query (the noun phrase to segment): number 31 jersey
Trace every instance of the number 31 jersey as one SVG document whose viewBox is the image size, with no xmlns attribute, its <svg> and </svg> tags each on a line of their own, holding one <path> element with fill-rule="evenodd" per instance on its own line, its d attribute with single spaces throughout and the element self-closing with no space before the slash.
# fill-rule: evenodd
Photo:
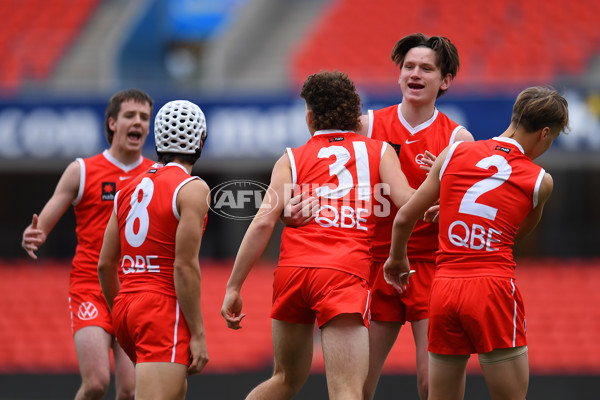
<svg viewBox="0 0 600 400">
<path fill-rule="evenodd" d="M 444 164 L 440 172 L 440 203 L 439 238 L 440 247 L 438 252 L 436 277 L 460 277 L 491 276 L 515 278 L 515 264 L 512 250 L 514 238 L 521 223 L 529 213 L 538 203 L 538 193 L 545 171 L 526 156 L 520 144 L 513 139 L 502 137 L 497 137 L 492 139 L 473 142 L 459 142 L 451 146 Z"/>
<path fill-rule="evenodd" d="M 117 215 L 121 245 L 121 258 L 119 268 L 119 276 L 121 283 L 120 293 L 150 291 L 172 296 L 176 296 L 173 277 L 175 252 L 175 238 L 180 217 L 176 205 L 177 192 L 188 182 L 197 178 L 189 175 L 183 166 L 175 163 L 170 163 L 163 167 L 153 168 L 135 178 L 132 182 L 119 192 L 115 198 L 115 211 Z"/>
<path fill-rule="evenodd" d="M 383 142 L 370 139 L 352 132 L 332 130 L 320 130 L 302 147 L 287 150 L 292 169 L 293 181 L 302 192 L 307 192 L 319 199 L 320 205 L 316 218 L 307 224 L 297 228 L 285 227 L 282 236 L 279 261 L 278 266 L 332 268 L 353 274 L 369 281 L 370 250 L 375 222 L 375 211 L 373 207 L 374 187 L 380 182 L 379 173 L 380 161 L 387 144 Z"/>
</svg>

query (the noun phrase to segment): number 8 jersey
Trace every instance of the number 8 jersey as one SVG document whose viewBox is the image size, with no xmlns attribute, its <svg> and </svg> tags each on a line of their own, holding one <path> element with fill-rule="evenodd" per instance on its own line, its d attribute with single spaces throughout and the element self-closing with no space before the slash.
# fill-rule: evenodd
<svg viewBox="0 0 600 400">
<path fill-rule="evenodd" d="M 524 154 L 523 149 L 519 143 L 512 139 L 504 137 L 497 137 L 492 139 L 473 142 L 458 142 L 451 146 L 443 166 L 440 171 L 440 190 L 439 249 L 437 259 L 436 277 L 460 277 L 491 276 L 515 278 L 515 263 L 512 250 L 514 238 L 521 223 L 529 213 L 538 203 L 538 193 L 545 171 Z"/>
<path fill-rule="evenodd" d="M 184 167 L 176 163 L 170 163 L 163 167 L 152 168 L 136 177 L 131 183 L 117 193 L 114 204 L 118 222 L 121 245 L 121 258 L 119 268 L 119 278 L 121 282 L 120 293 L 150 291 L 176 297 L 173 275 L 175 252 L 175 240 L 179 219 L 179 214 L 176 205 L 177 194 L 184 185 L 191 180 L 200 178 L 188 174 Z"/>
<path fill-rule="evenodd" d="M 303 192 L 307 192 L 320 199 L 320 206 L 315 219 L 306 225 L 297 228 L 285 227 L 282 236 L 279 261 L 279 266 L 332 268 L 356 275 L 369 281 L 370 249 L 377 210 L 373 210 L 374 187 L 380 182 L 379 173 L 380 161 L 387 144 L 383 142 L 370 139 L 352 132 L 333 130 L 322 130 L 314 133 L 313 137 L 304 145 L 298 148 L 287 150 L 291 165 L 293 182 Z"/>
</svg>

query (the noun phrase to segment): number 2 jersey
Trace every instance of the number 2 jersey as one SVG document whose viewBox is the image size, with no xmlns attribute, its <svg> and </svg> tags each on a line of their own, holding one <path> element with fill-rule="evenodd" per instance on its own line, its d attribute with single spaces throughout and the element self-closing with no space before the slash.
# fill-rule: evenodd
<svg viewBox="0 0 600 400">
<path fill-rule="evenodd" d="M 131 165 L 124 165 L 113 157 L 106 150 L 102 153 L 85 159 L 77 158 L 80 168 L 80 177 L 79 192 L 73 204 L 76 221 L 76 231 L 77 243 L 76 252 L 72 262 L 72 268 L 70 276 L 70 290 L 101 290 L 97 271 L 99 255 L 102 245 L 105 229 L 112 212 L 114 198 L 118 190 L 125 186 L 129 181 L 152 166 L 154 162 L 143 157 Z"/>
<path fill-rule="evenodd" d="M 380 182 L 379 173 L 380 161 L 387 144 L 383 142 L 370 139 L 352 132 L 332 130 L 322 130 L 316 132 L 306 144 L 298 148 L 287 150 L 292 169 L 293 184 L 298 185 L 303 192 L 307 192 L 320 199 L 320 206 L 316 218 L 304 226 L 296 228 L 285 227 L 282 236 L 278 266 L 332 268 L 356 275 L 368 281 L 369 277 L 370 251 L 375 222 L 375 213 L 373 209 L 374 186 Z"/>
<path fill-rule="evenodd" d="M 196 176 L 190 176 L 184 167 L 176 163 L 170 163 L 165 166 L 148 170 L 137 177 L 116 195 L 114 205 L 117 216 L 121 246 L 121 258 L 119 266 L 119 274 L 121 285 L 119 293 L 125 293 L 149 291 L 176 297 L 174 278 L 175 240 L 180 216 L 176 206 L 177 195 L 180 189 L 191 180 L 200 178 Z M 207 199 L 198 199 L 199 202 Z"/>
<path fill-rule="evenodd" d="M 369 110 L 369 120 L 368 137 L 390 143 L 398 155 L 402 170 L 412 188 L 416 189 L 423 183 L 428 173 L 419 167 L 424 164 L 422 160 L 426 149 L 436 156 L 454 141 L 457 132 L 463 128 L 436 109 L 430 119 L 415 127 L 411 127 L 403 116 L 400 109 L 401 103 L 378 110 Z M 438 233 L 437 224 L 426 223 L 420 219 L 416 224 L 407 246 L 408 258 L 413 261 L 420 261 L 435 262 L 436 252 L 438 248 L 437 237 Z M 397 209 L 388 198 L 391 208 L 390 215 L 386 218 L 378 218 L 372 251 L 373 259 L 382 262 L 388 258 L 391 242 L 391 235 L 393 222 Z"/>
<path fill-rule="evenodd" d="M 447 157 L 440 171 L 441 190 L 440 188 L 439 249 L 437 259 L 436 277 L 465 277 L 488 276 L 515 278 L 515 265 L 512 249 L 517 231 L 523 220 L 538 203 L 538 193 L 545 171 L 526 156 L 520 144 L 512 139 L 504 137 L 496 137 L 492 139 L 473 142 L 459 142 L 450 147 Z"/>
</svg>

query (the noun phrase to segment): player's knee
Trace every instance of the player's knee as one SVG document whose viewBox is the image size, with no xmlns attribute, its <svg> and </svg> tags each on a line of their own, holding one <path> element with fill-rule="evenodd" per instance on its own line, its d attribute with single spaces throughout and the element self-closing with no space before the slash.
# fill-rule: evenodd
<svg viewBox="0 0 600 400">
<path fill-rule="evenodd" d="M 95 399 L 102 399 L 107 391 L 108 389 L 109 383 L 102 380 L 89 380 L 82 383 L 81 391 L 83 394 L 83 398 L 92 400 Z"/>
<path fill-rule="evenodd" d="M 307 379 L 303 379 L 300 377 L 286 377 L 286 379 L 284 379 L 284 384 L 288 389 L 291 392 L 295 394 L 300 391 L 306 380 Z"/>
<path fill-rule="evenodd" d="M 281 384 L 289 394 L 290 393 L 292 396 L 299 392 L 302 387 L 309 376 L 307 375 L 297 373 L 293 373 L 275 372 L 273 378 Z"/>
<path fill-rule="evenodd" d="M 361 377 L 356 375 L 336 374 L 327 375 L 327 384 L 330 399 L 364 399 L 365 397 L 363 393 L 365 380 L 366 377 Z"/>
<path fill-rule="evenodd" d="M 122 388 L 118 390 L 117 389 L 116 398 L 118 400 L 134 400 L 135 398 L 135 388 L 131 387 L 132 388 Z"/>
<path fill-rule="evenodd" d="M 94 374 L 82 377 L 82 382 L 80 390 L 83 394 L 85 399 L 102 399 L 106 393 L 108 389 L 110 382 L 110 377 L 107 372 L 107 374 Z"/>
<path fill-rule="evenodd" d="M 363 395 L 362 388 L 354 385 L 339 385 L 337 386 L 328 384 L 329 388 L 329 399 L 333 400 L 340 399 L 363 399 Z"/>
</svg>

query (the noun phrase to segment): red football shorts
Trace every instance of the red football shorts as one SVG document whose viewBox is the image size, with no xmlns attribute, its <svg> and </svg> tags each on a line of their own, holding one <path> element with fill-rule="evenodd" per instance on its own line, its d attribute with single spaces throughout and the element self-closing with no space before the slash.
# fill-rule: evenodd
<svg viewBox="0 0 600 400">
<path fill-rule="evenodd" d="M 277 267 L 274 276 L 271 318 L 292 323 L 310 324 L 317 320 L 319 327 L 338 315 L 356 313 L 362 316 L 364 325 L 368 327 L 368 313 L 370 301 L 370 292 L 367 281 L 355 275 L 334 269 L 305 267 Z"/>
<path fill-rule="evenodd" d="M 169 362 L 190 365 L 190 354 L 189 347 L 190 333 L 176 298 L 154 292 L 120 293 L 115 299 L 113 310 L 114 327 L 118 342 L 134 363 L 153 362 Z"/>
<path fill-rule="evenodd" d="M 85 327 L 92 326 L 97 326 L 102 328 L 111 335 L 114 335 L 111 312 L 101 290 L 89 290 L 69 290 L 69 306 L 71 317 L 71 321 L 72 333 L 74 334 L 79 330 Z"/>
<path fill-rule="evenodd" d="M 371 265 L 371 272 L 370 279 L 372 291 L 371 312 L 371 320 L 376 321 L 395 322 L 418 321 L 428 318 L 428 311 L 429 295 L 432 281 L 435 274 L 435 263 L 414 261 L 410 261 L 411 269 L 417 271 L 409 278 L 409 284 L 405 293 L 401 295 L 390 285 L 385 280 L 383 274 L 383 268 L 384 262 L 373 261 Z"/>
<path fill-rule="evenodd" d="M 432 284 L 429 314 L 429 339 L 428 352 L 451 355 L 461 355 L 475 353 L 485 353 L 498 349 L 526 346 L 526 328 L 524 306 L 521 295 L 513 279 L 496 277 L 450 278 L 437 277 Z"/>
</svg>

